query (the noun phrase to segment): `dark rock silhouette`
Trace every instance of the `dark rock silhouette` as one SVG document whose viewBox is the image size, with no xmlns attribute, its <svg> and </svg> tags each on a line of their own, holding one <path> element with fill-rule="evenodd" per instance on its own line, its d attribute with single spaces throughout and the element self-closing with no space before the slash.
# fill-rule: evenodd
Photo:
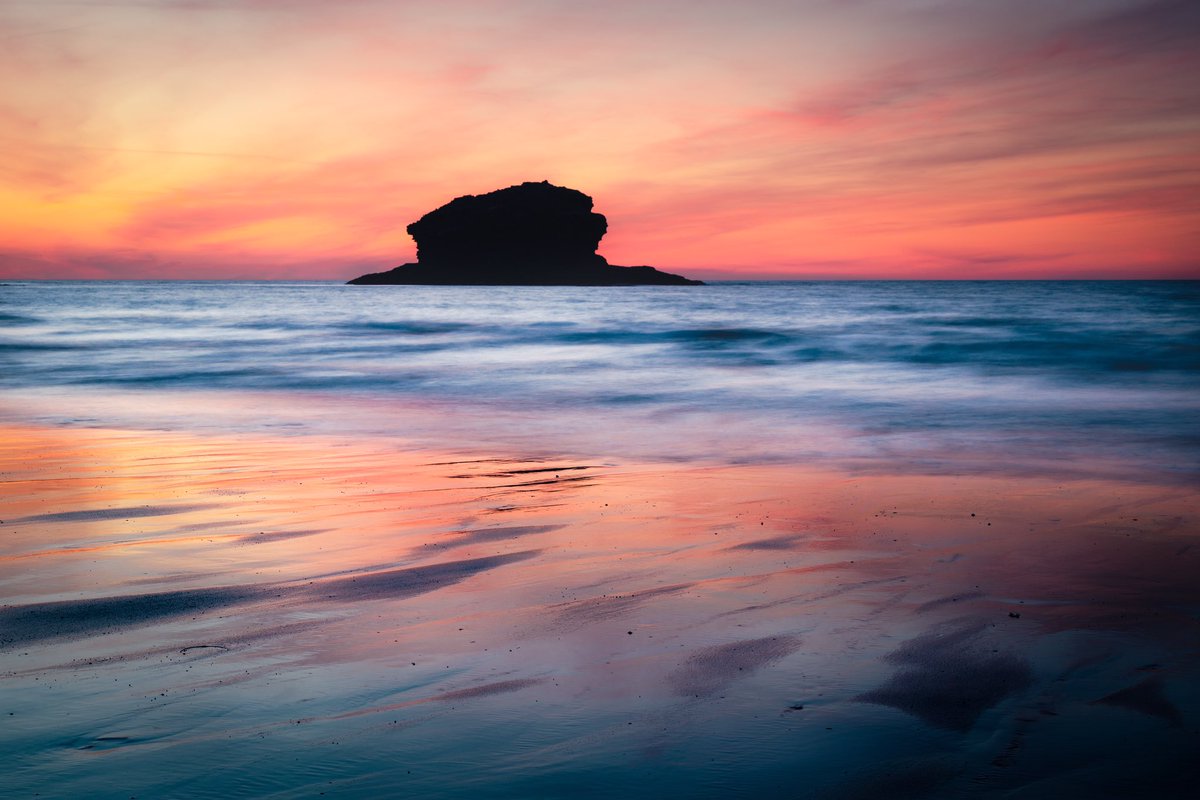
<svg viewBox="0 0 1200 800">
<path fill-rule="evenodd" d="M 481 195 L 466 195 L 428 213 L 406 228 L 417 244 L 418 263 L 405 264 L 386 272 L 363 275 L 348 282 L 352 284 L 514 285 L 698 285 L 702 283 L 646 266 L 626 267 L 611 265 L 595 251 L 607 229 L 606 217 L 593 211 L 593 199 L 582 192 L 544 182 L 529 182 Z"/>
</svg>

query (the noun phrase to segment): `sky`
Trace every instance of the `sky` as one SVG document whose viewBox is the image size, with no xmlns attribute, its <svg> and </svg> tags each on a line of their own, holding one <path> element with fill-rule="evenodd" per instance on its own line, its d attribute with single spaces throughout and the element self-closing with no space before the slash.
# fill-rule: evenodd
<svg viewBox="0 0 1200 800">
<path fill-rule="evenodd" d="M 599 251 L 615 264 L 647 264 L 704 278 L 1200 278 L 1200 3 L 1195 0 L 579 0 L 127 0 L 0 0 L 0 278 L 346 279 L 415 259 L 406 224 L 455 197 L 540 179 L 585 191 L 610 223 Z"/>
</svg>

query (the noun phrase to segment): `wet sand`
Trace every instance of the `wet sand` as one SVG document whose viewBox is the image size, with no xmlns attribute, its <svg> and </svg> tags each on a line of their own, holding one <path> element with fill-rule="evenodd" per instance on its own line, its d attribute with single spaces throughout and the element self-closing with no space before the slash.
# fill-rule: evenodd
<svg viewBox="0 0 1200 800">
<path fill-rule="evenodd" d="M 1200 503 L 1191 487 L 1109 480 L 851 473 L 809 465 L 668 463 L 419 449 L 404 441 L 7 426 L 0 451 L 0 764 L 7 796 L 78 797 L 532 797 L 1067 797 L 1192 796 L 1200 746 Z"/>
</svg>

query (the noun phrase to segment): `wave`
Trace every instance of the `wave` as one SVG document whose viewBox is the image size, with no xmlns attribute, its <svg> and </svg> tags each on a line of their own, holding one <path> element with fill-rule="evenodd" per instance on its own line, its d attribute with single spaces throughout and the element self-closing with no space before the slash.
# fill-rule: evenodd
<svg viewBox="0 0 1200 800">
<path fill-rule="evenodd" d="M 585 288 L 433 287 L 383 293 L 326 284 L 118 284 L 14 285 L 0 300 L 0 315 L 37 321 L 7 326 L 0 341 L 0 387 L 10 390 L 92 389 L 319 393 L 331 398 L 373 397 L 408 404 L 441 403 L 549 436 L 627 412 L 690 437 L 689 424 L 717 425 L 768 448 L 815 420 L 876 441 L 917 435 L 976 444 L 979 436 L 1008 430 L 1013 441 L 1028 441 L 1031 428 L 1072 454 L 1091 437 L 1125 448 L 1141 439 L 1157 452 L 1174 449 L 1174 463 L 1195 463 L 1187 419 L 1200 417 L 1200 291 L 1190 283 L 863 283 L 717 284 L 686 292 L 594 292 Z"/>
<path fill-rule="evenodd" d="M 11 313 L 0 313 L 0 325 L 23 325 L 34 324 L 41 321 L 37 318 L 19 314 Z"/>
</svg>

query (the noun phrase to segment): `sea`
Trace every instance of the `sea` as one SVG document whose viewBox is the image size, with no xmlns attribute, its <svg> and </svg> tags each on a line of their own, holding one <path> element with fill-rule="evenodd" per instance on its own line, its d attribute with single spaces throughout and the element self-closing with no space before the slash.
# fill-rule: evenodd
<svg viewBox="0 0 1200 800">
<path fill-rule="evenodd" d="M 5 418 L 60 424 L 402 434 L 424 444 L 691 460 L 764 461 L 826 460 L 856 470 L 1087 474 L 1195 481 L 1200 462 L 1200 282 L 981 281 L 977 282 L 717 282 L 707 286 L 646 288 L 347 286 L 328 282 L 10 282 L 0 287 L 0 412 Z"/>
<path fill-rule="evenodd" d="M 331 282 L 9 282 L 0 284 L 0 796 L 54 798 L 565 798 L 812 798 L 830 800 L 1194 797 L 1200 775 L 1200 282 L 978 281 L 719 282 L 681 288 L 349 286 Z"/>
</svg>

